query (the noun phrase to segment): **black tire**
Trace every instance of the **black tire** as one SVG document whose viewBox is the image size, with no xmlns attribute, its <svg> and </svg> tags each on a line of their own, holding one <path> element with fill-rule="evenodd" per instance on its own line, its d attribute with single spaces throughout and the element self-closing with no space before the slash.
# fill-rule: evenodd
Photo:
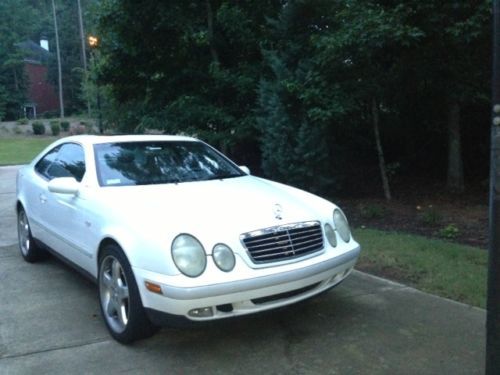
<svg viewBox="0 0 500 375">
<path fill-rule="evenodd" d="M 32 263 L 43 259 L 47 257 L 47 252 L 43 249 L 37 246 L 36 242 L 33 237 L 31 231 L 28 218 L 25 211 L 23 207 L 19 207 L 17 214 L 17 220 L 18 242 L 19 247 L 21 254 L 25 261 Z"/>
<path fill-rule="evenodd" d="M 99 260 L 98 286 L 100 307 L 102 315 L 109 332 L 114 339 L 123 344 L 127 344 L 137 340 L 152 336 L 159 329 L 151 323 L 147 316 L 143 307 L 136 281 L 128 261 L 125 255 L 118 245 L 114 244 L 107 244 L 102 251 Z"/>
</svg>

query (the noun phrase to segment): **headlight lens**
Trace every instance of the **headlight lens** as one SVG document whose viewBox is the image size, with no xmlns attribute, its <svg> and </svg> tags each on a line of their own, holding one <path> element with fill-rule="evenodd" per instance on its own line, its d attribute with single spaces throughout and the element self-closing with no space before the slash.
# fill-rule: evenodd
<svg viewBox="0 0 500 375">
<path fill-rule="evenodd" d="M 171 249 L 172 251 L 172 256 L 175 264 L 180 271 L 187 276 L 192 277 L 196 277 L 202 274 L 206 266 L 206 254 L 200 242 L 193 236 L 186 234 L 181 234 L 174 239 Z"/>
<path fill-rule="evenodd" d="M 338 209 L 335 209 L 333 214 L 333 218 L 335 227 L 343 241 L 348 242 L 350 241 L 351 235 L 350 229 L 346 218 L 342 211 Z"/>
<path fill-rule="evenodd" d="M 227 246 L 223 244 L 217 244 L 213 249 L 212 253 L 214 261 L 218 268 L 225 272 L 229 272 L 234 268 L 235 264 L 235 257 L 232 250 Z"/>
<path fill-rule="evenodd" d="M 327 239 L 329 243 L 332 247 L 336 247 L 337 245 L 337 240 L 336 235 L 333 229 L 330 224 L 325 224 L 325 234 Z"/>
</svg>

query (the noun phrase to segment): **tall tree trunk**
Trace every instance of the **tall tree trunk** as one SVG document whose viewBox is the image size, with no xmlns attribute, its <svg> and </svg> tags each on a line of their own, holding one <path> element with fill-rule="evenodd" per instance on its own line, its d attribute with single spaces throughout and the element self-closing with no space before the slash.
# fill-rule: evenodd
<svg viewBox="0 0 500 375">
<path fill-rule="evenodd" d="M 384 156 L 383 150 L 380 137 L 379 124 L 379 109 L 378 104 L 375 98 L 373 98 L 371 107 L 372 113 L 372 119 L 378 157 L 379 166 L 383 188 L 385 198 L 389 201 L 392 198 L 389 183 Z"/>
<path fill-rule="evenodd" d="M 455 193 L 462 193 L 464 190 L 464 182 L 463 167 L 461 151 L 460 111 L 460 107 L 458 101 L 453 101 L 449 103 L 448 112 L 448 161 L 447 184 L 448 190 Z"/>
<path fill-rule="evenodd" d="M 58 68 L 58 79 L 59 93 L 60 115 L 61 118 L 64 118 L 64 106 L 63 98 L 62 75 L 62 70 L 61 65 L 60 50 L 58 30 L 58 26 L 57 21 L 55 4 L 54 0 L 52 0 L 53 15 L 56 44 L 56 48 Z"/>
<path fill-rule="evenodd" d="M 213 62 L 218 63 L 219 63 L 219 57 L 217 51 L 215 47 L 214 38 L 214 31 L 213 12 L 211 2 L 210 0 L 206 0 L 207 18 L 208 36 L 210 51 L 212 58 Z"/>
<path fill-rule="evenodd" d="M 19 82 L 17 74 L 17 71 L 15 67 L 12 68 L 14 80 L 14 87 L 17 92 L 19 91 Z"/>
</svg>

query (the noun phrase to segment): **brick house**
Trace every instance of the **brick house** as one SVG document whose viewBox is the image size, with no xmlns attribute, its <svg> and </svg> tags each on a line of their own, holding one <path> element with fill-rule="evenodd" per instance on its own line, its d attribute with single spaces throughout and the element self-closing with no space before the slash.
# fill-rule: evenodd
<svg viewBox="0 0 500 375">
<path fill-rule="evenodd" d="M 24 58 L 25 73 L 27 77 L 27 90 L 26 95 L 27 101 L 23 106 L 23 112 L 26 118 L 34 118 L 46 112 L 51 112 L 58 111 L 59 106 L 56 88 L 48 80 L 48 62 L 51 54 L 48 50 L 48 41 L 42 38 L 40 45 L 30 40 L 19 43 L 16 46 L 22 51 Z"/>
</svg>

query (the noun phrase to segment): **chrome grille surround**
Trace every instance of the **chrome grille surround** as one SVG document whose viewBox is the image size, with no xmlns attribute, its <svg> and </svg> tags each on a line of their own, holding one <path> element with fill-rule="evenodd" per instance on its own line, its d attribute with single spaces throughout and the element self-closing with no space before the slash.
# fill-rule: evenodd
<svg viewBox="0 0 500 375">
<path fill-rule="evenodd" d="M 285 261 L 306 256 L 321 251 L 324 247 L 323 233 L 320 221 L 309 221 L 282 225 L 249 232 L 240 235 L 240 240 L 247 251 L 252 261 L 257 264 Z"/>
</svg>

